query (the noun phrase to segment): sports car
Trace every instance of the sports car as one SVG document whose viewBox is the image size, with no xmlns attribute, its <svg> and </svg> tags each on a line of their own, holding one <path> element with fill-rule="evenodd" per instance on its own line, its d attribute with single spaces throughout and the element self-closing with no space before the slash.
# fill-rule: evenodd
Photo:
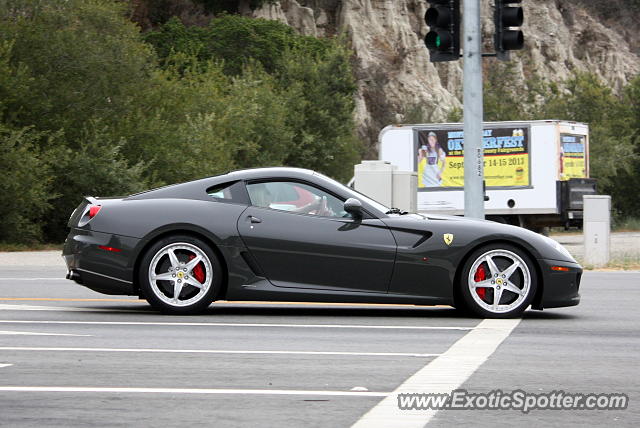
<svg viewBox="0 0 640 428">
<path fill-rule="evenodd" d="M 424 305 L 447 304 L 478 316 L 500 318 L 518 316 L 529 306 L 538 309 L 578 305 L 582 268 L 562 246 L 551 239 L 522 228 L 488 221 L 429 214 L 411 214 L 386 206 L 315 171 L 292 168 L 263 168 L 238 171 L 160 188 L 121 198 L 85 198 L 71 216 L 63 254 L 68 270 L 67 278 L 101 293 L 140 296 L 158 310 L 170 314 L 191 314 L 200 312 L 216 300 L 344 302 L 349 303 L 390 303 Z"/>
</svg>

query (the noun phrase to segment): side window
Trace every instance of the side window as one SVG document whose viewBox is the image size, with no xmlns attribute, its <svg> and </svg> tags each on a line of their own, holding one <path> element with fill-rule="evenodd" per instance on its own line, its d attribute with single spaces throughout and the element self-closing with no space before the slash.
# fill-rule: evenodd
<svg viewBox="0 0 640 428">
<path fill-rule="evenodd" d="M 329 217 L 340 217 L 349 218 L 352 216 L 344 210 L 342 200 L 320 189 L 303 183 L 283 181 L 274 181 L 270 182 L 252 183 L 247 184 L 247 189 L 252 204 L 256 206 L 296 213 Z"/>
<path fill-rule="evenodd" d="M 247 197 L 241 182 L 237 181 L 222 183 L 211 187 L 206 190 L 208 196 L 221 202 L 230 202 L 248 204 Z"/>
</svg>

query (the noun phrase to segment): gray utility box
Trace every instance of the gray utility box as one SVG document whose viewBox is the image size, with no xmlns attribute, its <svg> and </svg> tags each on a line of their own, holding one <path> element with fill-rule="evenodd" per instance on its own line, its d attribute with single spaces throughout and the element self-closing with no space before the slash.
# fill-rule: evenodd
<svg viewBox="0 0 640 428">
<path fill-rule="evenodd" d="M 584 264 L 590 266 L 597 267 L 607 265 L 610 259 L 610 225 L 611 197 L 607 195 L 586 195 L 583 197 L 584 207 L 584 237 L 585 253 Z"/>
<path fill-rule="evenodd" d="M 413 213 L 417 211 L 417 174 L 413 171 L 399 171 L 396 166 L 384 161 L 361 161 L 363 162 L 354 166 L 354 188 L 359 192 L 364 194 L 385 205 Z"/>
</svg>

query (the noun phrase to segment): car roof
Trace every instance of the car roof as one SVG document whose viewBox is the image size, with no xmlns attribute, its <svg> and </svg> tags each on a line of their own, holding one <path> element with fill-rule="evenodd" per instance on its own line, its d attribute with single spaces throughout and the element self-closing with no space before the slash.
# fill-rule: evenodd
<svg viewBox="0 0 640 428">
<path fill-rule="evenodd" d="M 247 181 L 257 180 L 261 181 L 281 178 L 299 180 L 320 186 L 337 195 L 344 194 L 344 186 L 321 174 L 308 169 L 288 167 L 265 167 L 240 170 L 183 183 L 175 184 L 129 196 L 125 200 L 176 198 L 211 201 L 210 197 L 205 193 L 205 189 L 222 184 L 246 180 Z M 385 213 L 370 205 L 367 201 L 363 201 L 364 208 L 370 212 L 377 212 L 381 215 Z M 351 195 L 342 195 L 347 199 Z"/>
<path fill-rule="evenodd" d="M 192 181 L 172 184 L 158 188 L 148 190 L 128 196 L 126 199 L 144 199 L 174 197 L 180 197 L 192 199 L 198 199 L 203 197 L 202 192 L 203 187 L 209 187 L 228 182 L 242 180 L 259 180 L 284 177 L 296 179 L 307 179 L 314 176 L 319 177 L 311 170 L 299 168 L 283 167 L 266 167 L 264 168 L 254 168 L 234 171 L 214 176 L 198 179 Z"/>
<path fill-rule="evenodd" d="M 310 175 L 314 175 L 314 171 L 308 169 L 289 167 L 264 167 L 260 168 L 254 168 L 239 170 L 223 174 L 233 180 L 238 179 L 264 179 L 282 177 L 293 177 L 298 176 L 307 177 Z"/>
</svg>

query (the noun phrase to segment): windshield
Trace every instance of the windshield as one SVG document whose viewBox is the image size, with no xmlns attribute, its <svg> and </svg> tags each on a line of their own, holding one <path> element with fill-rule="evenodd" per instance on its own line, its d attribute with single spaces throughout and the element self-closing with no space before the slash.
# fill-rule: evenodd
<svg viewBox="0 0 640 428">
<path fill-rule="evenodd" d="M 387 213 L 390 209 L 390 208 L 379 202 L 343 184 L 320 173 L 314 172 L 314 174 L 322 178 L 331 182 L 336 185 L 341 187 L 344 191 L 350 195 L 350 196 L 365 202 L 370 205 L 377 210 L 383 213 Z"/>
</svg>

